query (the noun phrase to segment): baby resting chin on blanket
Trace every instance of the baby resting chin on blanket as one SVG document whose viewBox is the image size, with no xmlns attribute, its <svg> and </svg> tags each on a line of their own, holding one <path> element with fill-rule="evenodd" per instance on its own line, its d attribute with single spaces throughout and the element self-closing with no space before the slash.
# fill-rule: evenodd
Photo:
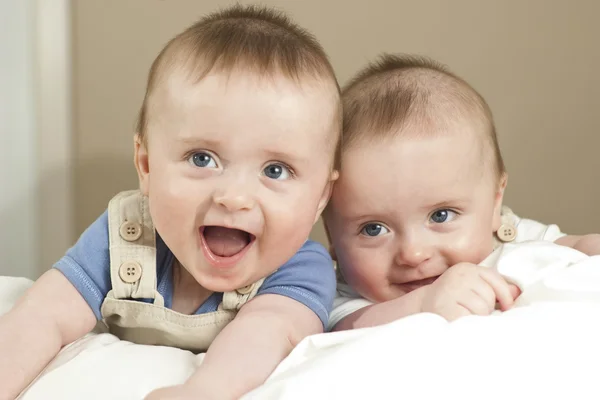
<svg viewBox="0 0 600 400">
<path fill-rule="evenodd" d="M 330 315 L 329 329 L 342 330 L 381 325 L 412 314 L 429 311 L 450 320 L 470 315 L 488 315 L 494 311 L 497 302 L 503 311 L 512 308 L 520 290 L 495 271 L 479 266 L 499 244 L 542 240 L 577 249 L 589 255 L 600 254 L 600 235 L 574 236 L 565 235 L 555 226 L 519 218 L 502 205 L 508 178 L 498 143 L 492 115 L 487 103 L 473 88 L 442 65 L 425 57 L 387 54 L 363 69 L 342 91 L 344 115 L 340 173 L 323 216 L 341 277 L 356 294 L 347 294 L 343 284 L 338 287 L 339 296 Z"/>
<path fill-rule="evenodd" d="M 511 308 L 520 307 L 543 302 L 565 302 L 600 303 L 600 255 L 589 256 L 581 251 L 545 240 L 531 240 L 523 242 L 505 243 L 497 247 L 479 266 L 491 269 L 509 283 L 519 288 Z M 374 304 L 376 304 L 363 298 L 347 285 L 342 283 L 338 286 L 339 295 L 336 299 L 330 329 L 344 317 Z M 499 315 L 502 311 L 498 303 L 491 315 Z M 531 223 L 529 219 L 521 223 Z"/>
<path fill-rule="evenodd" d="M 334 397 L 351 399 L 389 397 L 391 393 L 398 393 L 400 381 L 402 397 L 417 400 L 437 398 L 486 399 L 600 399 L 596 370 L 590 367 L 600 356 L 598 316 L 600 312 L 600 255 L 589 256 L 577 250 L 546 241 L 528 241 L 501 245 L 480 266 L 495 270 L 505 279 L 517 285 L 523 291 L 510 310 L 493 312 L 488 316 L 471 315 L 449 322 L 439 315 L 428 313 L 415 314 L 393 322 L 370 328 L 350 330 L 308 337 L 280 365 L 264 386 L 253 391 L 248 399 L 263 399 L 274 398 L 285 400 Z"/>
</svg>

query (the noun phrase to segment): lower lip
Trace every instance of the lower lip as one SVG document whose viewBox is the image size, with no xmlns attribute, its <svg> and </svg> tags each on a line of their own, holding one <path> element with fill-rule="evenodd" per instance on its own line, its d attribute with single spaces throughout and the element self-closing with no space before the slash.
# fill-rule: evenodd
<svg viewBox="0 0 600 400">
<path fill-rule="evenodd" d="M 245 255 L 254 243 L 255 239 L 256 238 L 252 238 L 250 242 L 239 252 L 229 257 L 222 257 L 215 254 L 211 251 L 206 242 L 202 231 L 199 231 L 200 237 L 201 247 L 204 254 L 210 264 L 217 268 L 222 269 L 226 269 L 234 267 Z"/>
<path fill-rule="evenodd" d="M 434 277 L 421 280 L 409 282 L 400 285 L 403 286 L 409 292 L 417 289 L 421 287 L 429 285 L 439 278 L 439 276 Z"/>
</svg>

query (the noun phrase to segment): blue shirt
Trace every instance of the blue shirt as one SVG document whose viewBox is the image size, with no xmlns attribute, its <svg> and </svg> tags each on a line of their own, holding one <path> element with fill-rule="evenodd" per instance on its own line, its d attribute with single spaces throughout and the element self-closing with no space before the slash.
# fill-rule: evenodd
<svg viewBox="0 0 600 400">
<path fill-rule="evenodd" d="M 300 250 L 274 273 L 267 277 L 258 291 L 257 295 L 268 294 L 277 294 L 291 298 L 305 305 L 317 315 L 325 327 L 332 309 L 336 286 L 336 280 L 331 257 L 323 246 L 313 241 L 306 241 Z M 63 273 L 84 298 L 98 319 L 102 319 L 100 308 L 107 294 L 111 290 L 108 221 L 108 213 L 106 210 L 80 237 L 76 243 L 54 266 Z M 156 245 L 157 249 L 157 289 L 164 298 L 166 307 L 171 309 L 173 296 L 172 266 L 173 255 L 157 233 Z M 197 310 L 196 315 L 215 311 L 222 300 L 223 293 L 213 293 Z"/>
</svg>

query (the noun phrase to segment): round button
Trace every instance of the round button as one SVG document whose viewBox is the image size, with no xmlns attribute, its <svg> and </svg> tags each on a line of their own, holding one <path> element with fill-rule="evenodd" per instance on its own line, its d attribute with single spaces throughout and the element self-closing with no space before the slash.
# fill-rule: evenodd
<svg viewBox="0 0 600 400">
<path fill-rule="evenodd" d="M 251 285 L 248 285 L 241 288 L 236 289 L 236 292 L 242 295 L 246 295 L 252 292 L 253 287 L 252 283 Z"/>
<path fill-rule="evenodd" d="M 138 281 L 141 277 L 142 273 L 142 268 L 138 262 L 132 261 L 126 261 L 120 266 L 119 271 L 119 275 L 122 281 L 126 283 L 134 283 Z"/>
<path fill-rule="evenodd" d="M 127 221 L 120 226 L 120 235 L 124 240 L 132 242 L 140 238 L 142 234 L 142 229 L 141 225 L 135 222 Z"/>
<path fill-rule="evenodd" d="M 513 225 L 507 224 L 502 224 L 496 233 L 499 240 L 503 242 L 509 242 L 515 239 L 517 234 L 517 230 L 516 229 Z"/>
</svg>

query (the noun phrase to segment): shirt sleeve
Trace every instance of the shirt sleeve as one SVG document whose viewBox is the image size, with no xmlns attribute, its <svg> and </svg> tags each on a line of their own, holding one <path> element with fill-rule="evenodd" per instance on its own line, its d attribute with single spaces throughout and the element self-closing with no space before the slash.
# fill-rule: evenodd
<svg viewBox="0 0 600 400">
<path fill-rule="evenodd" d="M 326 249 L 315 241 L 307 241 L 297 253 L 274 273 L 267 277 L 258 291 L 257 295 L 266 294 L 275 294 L 282 295 L 295 300 L 303 304 L 313 311 L 319 317 L 325 329 L 328 323 L 329 315 L 332 308 L 336 285 L 335 273 L 332 260 Z"/>
<path fill-rule="evenodd" d="M 330 315 L 327 331 L 331 331 L 335 326 L 338 323 L 347 316 L 363 308 L 375 304 L 370 301 L 363 298 L 355 292 L 346 284 L 339 283 L 335 298 L 333 304 L 333 309 Z"/>
<path fill-rule="evenodd" d="M 567 234 L 562 232 L 558 226 L 559 225 L 552 224 L 548 225 L 543 237 L 544 238 L 543 240 L 554 242 L 558 239 L 562 237 L 567 236 Z"/>
<path fill-rule="evenodd" d="M 110 273 L 110 265 L 108 227 L 108 215 L 106 210 L 80 237 L 74 246 L 70 248 L 67 252 L 53 267 L 61 271 L 64 275 L 78 291 L 86 301 L 96 316 L 98 320 L 102 319 L 100 308 L 107 294 L 111 288 Z"/>
<path fill-rule="evenodd" d="M 560 228 L 555 224 L 547 225 L 534 220 L 524 218 L 519 220 L 517 227 L 517 242 L 522 242 L 526 241 L 539 240 L 553 242 L 567 234 L 561 232 Z"/>
</svg>

